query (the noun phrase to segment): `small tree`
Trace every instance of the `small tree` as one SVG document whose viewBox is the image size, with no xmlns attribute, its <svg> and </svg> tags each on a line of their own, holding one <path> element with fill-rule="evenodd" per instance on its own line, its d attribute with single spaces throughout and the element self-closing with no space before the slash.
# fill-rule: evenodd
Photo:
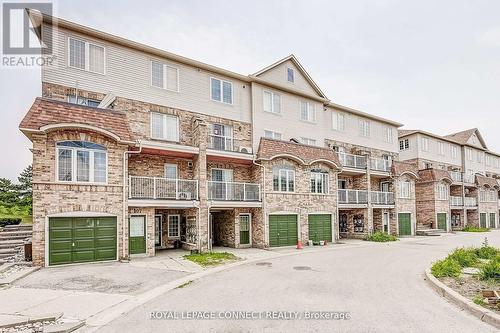
<svg viewBox="0 0 500 333">
<path fill-rule="evenodd" d="M 4 178 L 0 178 L 0 205 L 11 208 L 10 207 L 14 206 L 17 202 L 17 192 L 14 185 L 11 180 Z"/>
<path fill-rule="evenodd" d="M 18 183 L 17 188 L 18 202 L 20 206 L 28 208 L 31 215 L 32 209 L 32 172 L 33 170 L 31 165 L 23 170 L 18 178 L 19 185 Z"/>
</svg>

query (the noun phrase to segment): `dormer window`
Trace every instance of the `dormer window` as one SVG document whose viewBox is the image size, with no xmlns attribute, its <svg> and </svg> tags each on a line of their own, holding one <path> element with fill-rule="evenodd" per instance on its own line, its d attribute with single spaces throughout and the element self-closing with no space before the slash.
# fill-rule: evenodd
<svg viewBox="0 0 500 333">
<path fill-rule="evenodd" d="M 287 68 L 287 81 L 291 83 L 294 83 L 294 70 L 291 68 Z"/>
</svg>

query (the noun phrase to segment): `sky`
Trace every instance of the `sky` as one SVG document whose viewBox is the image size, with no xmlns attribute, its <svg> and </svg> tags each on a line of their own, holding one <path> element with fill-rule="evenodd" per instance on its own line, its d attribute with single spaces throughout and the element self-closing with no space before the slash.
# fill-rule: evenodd
<svg viewBox="0 0 500 333">
<path fill-rule="evenodd" d="M 155 1 L 115 1 L 54 1 L 55 16 L 243 74 L 251 74 L 288 55 L 293 53 L 329 98 L 334 102 L 403 123 L 408 130 L 416 128 L 443 135 L 475 127 L 480 129 L 489 149 L 500 152 L 500 0 L 431 0 L 409 1 L 405 0 L 301 1 L 256 0 L 250 1 L 183 0 Z M 40 69 L 8 69 L 0 67 L 0 141 L 4 143 L 0 167 L 0 177 L 15 179 L 22 170 L 31 163 L 30 142 L 18 129 L 19 122 L 41 91 Z"/>
</svg>

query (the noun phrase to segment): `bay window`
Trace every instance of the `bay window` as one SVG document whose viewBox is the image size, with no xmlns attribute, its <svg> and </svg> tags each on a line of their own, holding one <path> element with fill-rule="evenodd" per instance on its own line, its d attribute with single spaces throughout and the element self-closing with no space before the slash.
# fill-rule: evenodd
<svg viewBox="0 0 500 333">
<path fill-rule="evenodd" d="M 63 141 L 56 144 L 57 181 L 68 182 L 103 183 L 107 183 L 107 152 L 104 146 L 89 142 L 81 141 Z"/>
</svg>

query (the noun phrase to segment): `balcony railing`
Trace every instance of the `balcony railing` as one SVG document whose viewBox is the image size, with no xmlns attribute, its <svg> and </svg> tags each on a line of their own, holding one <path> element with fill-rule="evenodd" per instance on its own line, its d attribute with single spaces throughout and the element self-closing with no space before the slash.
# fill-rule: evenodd
<svg viewBox="0 0 500 333">
<path fill-rule="evenodd" d="M 373 170 L 385 172 L 390 172 L 391 170 L 392 162 L 389 160 L 382 159 L 378 158 L 371 158 L 370 161 L 370 168 Z"/>
<path fill-rule="evenodd" d="M 211 149 L 224 151 L 239 152 L 241 147 L 238 141 L 231 137 L 230 137 L 211 134 L 209 136 L 208 148 Z"/>
<path fill-rule="evenodd" d="M 474 175 L 464 174 L 463 175 L 463 182 L 465 183 L 474 184 L 475 182 L 475 177 Z"/>
<path fill-rule="evenodd" d="M 463 180 L 462 173 L 457 171 L 449 171 L 450 176 L 452 179 L 454 183 L 461 183 Z"/>
<path fill-rule="evenodd" d="M 373 191 L 371 192 L 370 192 L 372 204 L 377 205 L 392 205 L 395 203 L 394 198 L 394 193 L 390 192 Z"/>
<path fill-rule="evenodd" d="M 465 197 L 464 200 L 464 205 L 467 207 L 473 207 L 477 206 L 477 198 L 473 197 Z"/>
<path fill-rule="evenodd" d="M 196 180 L 171 179 L 155 177 L 129 176 L 129 198 L 134 199 L 152 199 L 175 200 L 198 200 L 198 181 Z"/>
<path fill-rule="evenodd" d="M 342 204 L 366 204 L 368 201 L 368 192 L 365 190 L 357 190 L 339 189 L 338 192 L 338 202 Z"/>
<path fill-rule="evenodd" d="M 214 181 L 208 181 L 208 200 L 235 201 L 260 201 L 260 184 L 246 183 L 226 182 Z"/>
<path fill-rule="evenodd" d="M 366 169 L 367 165 L 367 161 L 365 156 L 349 154 L 345 153 L 338 153 L 338 156 L 340 161 L 344 167 L 348 167 L 360 169 Z"/>
<path fill-rule="evenodd" d="M 454 207 L 460 207 L 464 206 L 464 202 L 463 197 L 457 196 L 450 196 L 450 205 Z"/>
</svg>

